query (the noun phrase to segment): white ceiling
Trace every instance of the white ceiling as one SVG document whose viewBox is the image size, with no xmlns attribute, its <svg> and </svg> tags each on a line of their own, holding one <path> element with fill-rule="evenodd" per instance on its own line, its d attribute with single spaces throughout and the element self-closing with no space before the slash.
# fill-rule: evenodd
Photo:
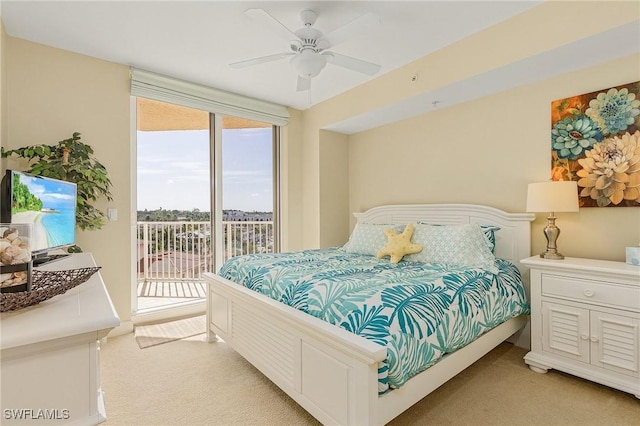
<svg viewBox="0 0 640 426">
<path fill-rule="evenodd" d="M 7 33 L 11 36 L 90 56 L 147 70 L 300 109 L 304 109 L 413 61 L 540 4 L 544 0 L 442 1 L 187 1 L 60 1 L 0 0 L 0 13 Z M 636 22 L 481 75 L 332 125 L 328 129 L 349 134 L 421 113 L 433 108 L 433 101 L 439 101 L 438 107 L 444 107 L 595 64 L 640 51 L 640 24 Z M 313 80 L 310 92 L 296 92 L 297 75 L 286 59 L 241 69 L 232 69 L 228 63 L 288 51 L 288 40 L 270 28 L 264 27 L 243 12 L 250 8 L 262 8 L 293 31 L 301 27 L 299 15 L 302 10 L 312 9 L 319 15 L 315 27 L 326 34 L 369 12 L 379 15 L 381 23 L 328 50 L 380 64 L 381 72 L 372 77 L 330 64 Z"/>
<path fill-rule="evenodd" d="M 325 34 L 368 12 L 374 12 L 379 16 L 381 23 L 330 49 L 336 52 L 382 65 L 381 75 L 535 6 L 541 1 L 214 1 L 23 1 L 2 0 L 1 12 L 6 31 L 11 36 L 114 62 L 132 66 L 301 109 L 327 99 L 374 78 L 330 64 L 313 80 L 311 92 L 296 92 L 297 75 L 290 65 L 288 58 L 243 69 L 231 69 L 228 63 L 288 51 L 289 41 L 269 28 L 264 27 L 243 12 L 249 8 L 262 8 L 292 30 L 302 27 L 299 15 L 302 10 L 311 9 L 319 15 L 315 27 Z"/>
</svg>

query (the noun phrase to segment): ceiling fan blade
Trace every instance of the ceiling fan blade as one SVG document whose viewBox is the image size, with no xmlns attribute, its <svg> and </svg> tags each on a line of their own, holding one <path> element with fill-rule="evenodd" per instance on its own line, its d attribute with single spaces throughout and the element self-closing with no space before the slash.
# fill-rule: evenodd
<svg viewBox="0 0 640 426">
<path fill-rule="evenodd" d="M 237 69 L 264 63 L 273 61 L 281 59 L 290 56 L 295 55 L 295 52 L 284 52 L 280 53 L 256 58 L 240 61 L 233 63 L 229 64 L 230 67 Z"/>
<path fill-rule="evenodd" d="M 343 55 L 332 52 L 324 52 L 321 54 L 327 57 L 327 62 L 352 70 L 363 73 L 369 75 L 374 75 L 380 71 L 381 65 L 376 64 L 348 56 Z"/>
<path fill-rule="evenodd" d="M 305 91 L 310 89 L 311 83 L 311 79 L 298 76 L 297 85 L 297 91 Z"/>
<path fill-rule="evenodd" d="M 297 35 L 278 20 L 263 9 L 257 8 L 250 8 L 245 11 L 246 15 L 259 22 L 266 27 L 269 28 L 283 37 L 287 39 L 292 39 L 290 38 L 298 39 Z"/>
<path fill-rule="evenodd" d="M 373 12 L 369 12 L 364 14 L 344 25 L 323 36 L 332 46 L 336 46 L 338 44 L 356 37 L 373 27 L 381 23 L 379 16 Z"/>
</svg>

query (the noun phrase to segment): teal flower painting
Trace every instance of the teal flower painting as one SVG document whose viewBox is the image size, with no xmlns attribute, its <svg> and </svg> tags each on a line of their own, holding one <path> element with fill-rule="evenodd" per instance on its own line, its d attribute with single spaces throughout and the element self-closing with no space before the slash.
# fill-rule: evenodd
<svg viewBox="0 0 640 426">
<path fill-rule="evenodd" d="M 552 180 L 577 180 L 579 203 L 581 207 L 605 207 L 640 206 L 640 81 L 558 100 L 552 102 L 551 149 L 552 158 L 551 173 Z"/>
<path fill-rule="evenodd" d="M 611 88 L 605 93 L 598 93 L 597 97 L 589 102 L 589 107 L 586 111 L 585 114 L 596 122 L 604 135 L 614 135 L 620 132 L 626 131 L 629 126 L 633 125 L 640 114 L 640 99 L 636 99 L 636 94 L 632 93 L 626 88 L 619 89 Z"/>
<path fill-rule="evenodd" d="M 585 151 L 590 149 L 598 142 L 602 139 L 602 132 L 596 123 L 588 117 L 584 116 L 570 116 L 564 118 L 553 125 L 552 134 L 552 147 L 556 151 L 559 158 L 567 158 L 572 160 L 576 160 L 584 155 Z"/>
</svg>

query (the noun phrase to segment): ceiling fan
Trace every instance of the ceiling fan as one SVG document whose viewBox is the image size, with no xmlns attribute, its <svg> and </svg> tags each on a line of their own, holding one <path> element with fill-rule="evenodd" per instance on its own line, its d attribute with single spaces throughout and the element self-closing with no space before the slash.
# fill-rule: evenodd
<svg viewBox="0 0 640 426">
<path fill-rule="evenodd" d="M 298 74 L 297 91 L 310 90 L 311 78 L 316 77 L 328 63 L 336 65 L 369 75 L 373 75 L 380 71 L 380 65 L 326 50 L 374 25 L 379 23 L 379 19 L 374 13 L 367 13 L 345 25 L 325 35 L 313 26 L 318 16 L 313 10 L 304 10 L 300 15 L 303 27 L 295 31 L 291 30 L 263 9 L 256 8 L 248 9 L 245 13 L 254 19 L 268 26 L 290 40 L 289 45 L 290 51 L 244 60 L 229 64 L 233 68 L 241 68 L 278 60 L 290 57 L 290 62 Z"/>
</svg>

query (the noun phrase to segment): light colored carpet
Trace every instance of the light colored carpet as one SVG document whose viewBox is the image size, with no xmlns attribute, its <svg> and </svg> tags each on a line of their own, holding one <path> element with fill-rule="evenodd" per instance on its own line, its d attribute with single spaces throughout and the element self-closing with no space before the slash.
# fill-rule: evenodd
<svg viewBox="0 0 640 426">
<path fill-rule="evenodd" d="M 202 335 L 140 350 L 132 334 L 110 338 L 101 350 L 102 384 L 105 395 L 107 418 L 105 426 L 137 425 L 261 425 L 315 425 L 319 423 L 222 341 L 207 343 Z M 392 421 L 391 426 L 408 425 L 601 425 L 605 426 L 640 425 L 640 402 L 632 395 L 552 370 L 544 375 L 532 372 L 523 361 L 526 350 L 504 343 Z"/>
<path fill-rule="evenodd" d="M 162 323 L 135 327 L 135 338 L 138 344 L 141 349 L 201 334 L 206 332 L 206 317 L 203 315 L 200 316 Z"/>
</svg>

